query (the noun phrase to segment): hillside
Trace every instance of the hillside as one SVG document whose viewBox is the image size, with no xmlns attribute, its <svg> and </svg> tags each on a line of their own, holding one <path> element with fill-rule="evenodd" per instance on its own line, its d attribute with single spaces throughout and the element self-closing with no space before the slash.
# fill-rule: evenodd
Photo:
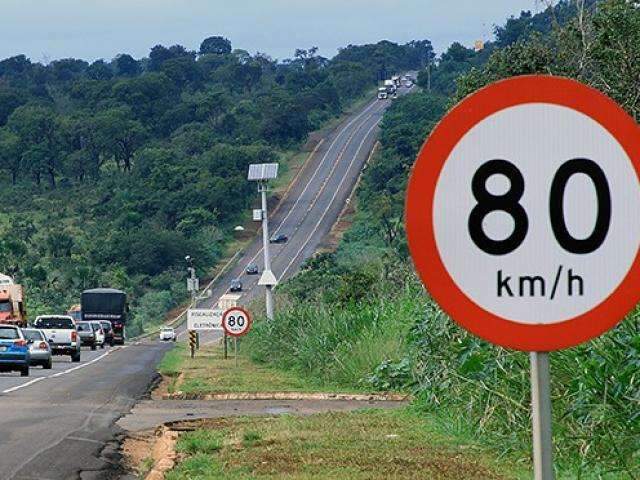
<svg viewBox="0 0 640 480">
<path fill-rule="evenodd" d="M 62 312 L 77 301 L 83 288 L 106 285 L 126 290 L 132 297 L 134 321 L 128 331 L 134 335 L 148 322 L 157 320 L 184 298 L 184 256 L 194 256 L 201 275 L 205 275 L 223 253 L 234 226 L 244 219 L 256 193 L 246 179 L 247 164 L 289 159 L 305 141 L 309 133 L 333 119 L 390 72 L 422 67 L 432 51 L 428 40 L 401 45 L 389 42 L 343 48 L 332 60 L 318 56 L 316 48 L 295 50 L 294 58 L 278 62 L 265 55 L 232 49 L 230 41 L 219 36 L 205 39 L 196 53 L 180 45 L 152 47 L 148 58 L 136 59 L 124 53 L 109 61 L 88 62 L 70 58 L 42 65 L 19 55 L 0 61 L 0 198 L 4 207 L 0 219 L 0 269 L 27 286 L 30 316 L 46 312 Z"/>
</svg>

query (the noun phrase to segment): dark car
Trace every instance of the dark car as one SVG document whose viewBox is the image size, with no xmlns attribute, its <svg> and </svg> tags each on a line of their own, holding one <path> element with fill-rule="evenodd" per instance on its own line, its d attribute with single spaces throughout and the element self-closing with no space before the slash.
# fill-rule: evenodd
<svg viewBox="0 0 640 480">
<path fill-rule="evenodd" d="M 112 346 L 114 345 L 114 337 L 113 326 L 111 322 L 106 320 L 102 320 L 98 322 L 101 324 L 103 331 L 105 335 L 105 344 Z"/>
<path fill-rule="evenodd" d="M 259 269 L 258 265 L 254 264 L 251 264 L 247 266 L 246 270 L 246 274 L 251 275 L 256 275 L 259 273 Z"/>
<path fill-rule="evenodd" d="M 241 292 L 243 287 L 242 282 L 238 279 L 236 279 L 231 281 L 229 289 L 230 292 Z"/>
<path fill-rule="evenodd" d="M 284 234 L 277 234 L 279 235 L 275 235 L 270 238 L 270 243 L 286 243 L 288 239 L 288 237 Z"/>
<path fill-rule="evenodd" d="M 92 350 L 96 350 L 98 344 L 96 332 L 91 322 L 87 322 L 83 321 L 76 324 L 77 331 L 81 340 L 81 346 L 89 346 Z"/>
</svg>

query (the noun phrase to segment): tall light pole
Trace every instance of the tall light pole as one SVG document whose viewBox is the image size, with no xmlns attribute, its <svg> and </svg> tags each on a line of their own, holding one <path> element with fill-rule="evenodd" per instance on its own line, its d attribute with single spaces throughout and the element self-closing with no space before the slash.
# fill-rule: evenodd
<svg viewBox="0 0 640 480">
<path fill-rule="evenodd" d="M 277 281 L 271 269 L 271 262 L 269 249 L 270 243 L 268 223 L 267 198 L 268 184 L 268 180 L 277 178 L 278 169 L 278 163 L 270 163 L 268 164 L 252 164 L 249 166 L 248 181 L 258 181 L 258 189 L 261 195 L 261 208 L 259 212 L 259 218 L 262 222 L 264 269 L 258 285 L 265 285 L 265 299 L 266 315 L 269 320 L 273 320 L 274 314 L 273 288 L 277 285 Z M 254 212 L 254 219 L 256 219 L 256 212 Z"/>
</svg>

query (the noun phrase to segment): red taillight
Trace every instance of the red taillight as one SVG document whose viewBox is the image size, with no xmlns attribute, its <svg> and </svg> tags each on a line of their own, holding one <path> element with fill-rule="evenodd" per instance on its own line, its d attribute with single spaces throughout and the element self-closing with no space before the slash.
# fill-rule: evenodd
<svg viewBox="0 0 640 480">
<path fill-rule="evenodd" d="M 46 350 L 47 348 L 47 343 L 45 342 L 40 342 L 39 346 L 38 348 L 42 350 Z"/>
<path fill-rule="evenodd" d="M 76 331 L 72 331 L 71 334 L 71 341 L 74 342 L 77 340 L 77 333 Z"/>
<path fill-rule="evenodd" d="M 19 339 L 21 340 L 16 340 L 14 341 L 14 345 L 22 347 L 26 346 L 27 344 L 26 340 Z"/>
</svg>

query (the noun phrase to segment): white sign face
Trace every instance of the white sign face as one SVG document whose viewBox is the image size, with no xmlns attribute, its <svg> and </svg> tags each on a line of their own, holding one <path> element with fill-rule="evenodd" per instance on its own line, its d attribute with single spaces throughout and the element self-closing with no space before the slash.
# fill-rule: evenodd
<svg viewBox="0 0 640 480">
<path fill-rule="evenodd" d="M 551 324 L 565 321 L 587 312 L 608 298 L 627 275 L 637 255 L 640 242 L 640 222 L 628 220 L 640 213 L 640 186 L 631 160 L 618 141 L 604 127 L 588 116 L 563 106 L 546 104 L 524 104 L 502 110 L 488 117 L 471 129 L 454 148 L 442 169 L 435 192 L 433 207 L 433 228 L 438 251 L 446 270 L 459 288 L 477 305 L 499 317 L 524 324 Z"/>
<path fill-rule="evenodd" d="M 233 307 L 224 312 L 222 320 L 223 328 L 228 335 L 233 336 L 241 336 L 247 333 L 251 324 L 251 318 L 249 312 L 239 307 Z"/>
<path fill-rule="evenodd" d="M 222 310 L 218 309 L 189 309 L 187 315 L 187 328 L 190 330 L 222 330 Z"/>
<path fill-rule="evenodd" d="M 405 214 L 408 245 L 415 267 L 433 299 L 462 327 L 484 339 L 504 347 L 545 352 L 571 347 L 594 338 L 613 327 L 640 302 L 640 129 L 634 119 L 603 93 L 573 80 L 546 75 L 530 75 L 500 80 L 470 95 L 448 113 L 429 136 L 418 156 L 408 183 Z"/>
</svg>

